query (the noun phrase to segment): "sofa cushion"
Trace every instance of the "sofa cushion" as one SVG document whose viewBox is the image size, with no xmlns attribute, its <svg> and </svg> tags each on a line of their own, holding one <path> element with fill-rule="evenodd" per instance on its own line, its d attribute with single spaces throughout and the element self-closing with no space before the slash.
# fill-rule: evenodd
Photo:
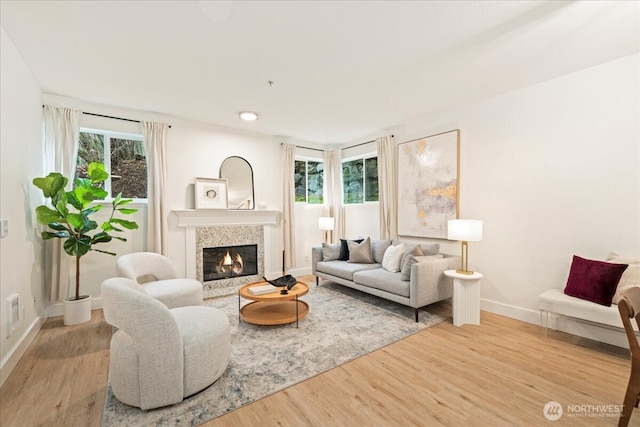
<svg viewBox="0 0 640 427">
<path fill-rule="evenodd" d="M 623 273 L 618 284 L 613 298 L 612 303 L 616 304 L 620 301 L 622 292 L 632 286 L 640 286 L 640 260 L 637 259 L 625 258 L 616 253 L 612 252 L 607 258 L 607 262 L 621 264 L 628 264 L 628 268 Z"/>
<path fill-rule="evenodd" d="M 349 251 L 347 241 L 346 239 L 340 239 L 341 245 L 340 255 L 338 259 L 340 260 L 347 261 L 349 260 Z M 354 240 L 351 240 L 358 243 L 360 243 L 365 239 L 358 239 Z"/>
<path fill-rule="evenodd" d="M 348 280 L 353 280 L 353 274 L 358 271 L 372 269 L 381 268 L 380 264 L 366 264 L 350 263 L 346 261 L 337 260 L 326 262 L 323 261 L 316 264 L 316 271 L 332 275 Z"/>
<path fill-rule="evenodd" d="M 371 251 L 370 239 L 368 236 L 363 242 L 359 243 L 352 241 L 347 241 L 349 252 L 349 262 L 354 263 L 363 263 L 370 264 L 374 262 L 373 257 Z"/>
<path fill-rule="evenodd" d="M 383 257 L 386 250 L 391 244 L 391 240 L 375 240 L 371 242 L 371 249 L 374 262 L 378 263 L 382 263 Z"/>
<path fill-rule="evenodd" d="M 405 248 L 405 252 L 411 251 L 413 249 L 417 246 L 420 246 L 422 251 L 424 255 L 432 255 L 440 253 L 440 243 L 421 243 L 423 244 L 405 242 L 404 244 Z M 401 241 L 395 240 L 391 244 L 395 245 L 402 243 Z"/>
<path fill-rule="evenodd" d="M 341 245 L 340 243 L 332 244 L 326 243 L 322 243 L 322 249 L 323 261 L 339 260 L 338 259 L 340 255 Z"/>
<path fill-rule="evenodd" d="M 392 272 L 400 272 L 400 264 L 404 250 L 404 244 L 401 243 L 395 246 L 389 246 L 386 250 L 383 257 L 382 266 L 385 270 Z"/>
<path fill-rule="evenodd" d="M 619 281 L 624 271 L 629 266 L 626 264 L 615 264 L 602 261 L 591 260 L 579 257 L 574 255 L 572 263 L 564 293 L 574 297 L 583 299 L 603 305 L 610 306 Z"/>
<path fill-rule="evenodd" d="M 409 297 L 409 282 L 403 281 L 400 278 L 400 274 L 388 271 L 382 268 L 360 271 L 353 274 L 354 283 L 381 290 L 401 296 L 405 297 Z"/>
</svg>

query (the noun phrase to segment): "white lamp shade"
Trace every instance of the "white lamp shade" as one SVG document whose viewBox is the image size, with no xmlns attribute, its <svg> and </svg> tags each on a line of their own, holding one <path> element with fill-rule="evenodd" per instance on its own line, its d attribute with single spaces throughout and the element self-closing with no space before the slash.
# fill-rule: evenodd
<svg viewBox="0 0 640 427">
<path fill-rule="evenodd" d="M 334 228 L 334 218 L 332 217 L 320 217 L 319 220 L 319 229 L 327 231 L 328 230 L 333 230 Z"/>
<path fill-rule="evenodd" d="M 481 241 L 483 233 L 483 224 L 481 220 L 475 220 L 457 219 L 448 221 L 448 240 L 471 241 Z"/>
</svg>

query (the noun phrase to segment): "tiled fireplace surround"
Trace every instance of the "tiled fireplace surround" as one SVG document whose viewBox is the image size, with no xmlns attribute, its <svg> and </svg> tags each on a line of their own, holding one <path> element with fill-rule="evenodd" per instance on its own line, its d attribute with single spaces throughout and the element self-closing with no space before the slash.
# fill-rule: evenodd
<svg viewBox="0 0 640 427">
<path fill-rule="evenodd" d="M 178 219 L 178 227 L 185 229 L 185 269 L 187 277 L 203 281 L 202 266 L 202 249 L 206 247 L 232 246 L 237 245 L 258 244 L 258 274 L 256 275 L 204 282 L 204 294 L 205 298 L 236 293 L 239 286 L 259 280 L 265 275 L 265 266 L 270 267 L 274 255 L 270 251 L 272 236 L 280 222 L 280 215 L 279 211 L 243 210 L 183 210 L 174 212 Z"/>
</svg>

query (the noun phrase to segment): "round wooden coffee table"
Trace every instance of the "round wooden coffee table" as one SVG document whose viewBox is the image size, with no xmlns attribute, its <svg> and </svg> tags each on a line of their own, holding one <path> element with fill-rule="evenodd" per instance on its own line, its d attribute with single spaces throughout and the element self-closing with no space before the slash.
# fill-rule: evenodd
<svg viewBox="0 0 640 427">
<path fill-rule="evenodd" d="M 239 290 L 238 295 L 239 312 L 240 318 L 248 323 L 259 325 L 276 325 L 296 322 L 296 327 L 298 327 L 298 320 L 305 318 L 309 311 L 309 305 L 304 301 L 297 298 L 308 293 L 309 289 L 305 283 L 299 282 L 284 295 L 280 293 L 280 288 L 274 287 L 275 292 L 259 295 L 254 295 L 249 292 L 250 288 L 268 284 L 268 282 L 262 281 L 242 286 Z M 241 299 L 243 298 L 254 301 L 241 307 Z"/>
</svg>

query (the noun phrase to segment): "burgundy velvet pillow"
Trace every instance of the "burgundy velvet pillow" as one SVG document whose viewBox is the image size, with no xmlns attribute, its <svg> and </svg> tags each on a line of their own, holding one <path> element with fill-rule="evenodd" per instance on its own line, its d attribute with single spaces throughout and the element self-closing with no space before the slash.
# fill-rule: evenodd
<svg viewBox="0 0 640 427">
<path fill-rule="evenodd" d="M 567 283 L 563 293 L 571 296 L 583 299 L 606 306 L 610 306 L 619 281 L 628 264 L 617 264 L 599 261 L 585 259 L 574 255 Z"/>
</svg>

